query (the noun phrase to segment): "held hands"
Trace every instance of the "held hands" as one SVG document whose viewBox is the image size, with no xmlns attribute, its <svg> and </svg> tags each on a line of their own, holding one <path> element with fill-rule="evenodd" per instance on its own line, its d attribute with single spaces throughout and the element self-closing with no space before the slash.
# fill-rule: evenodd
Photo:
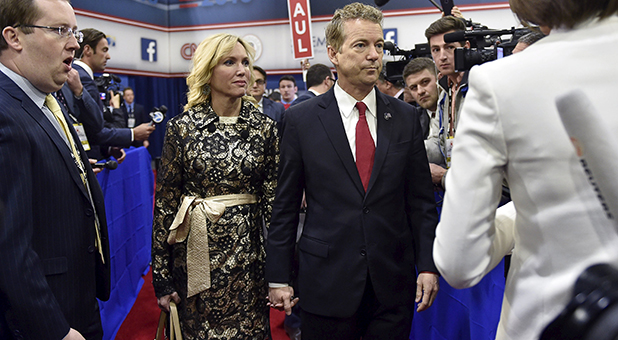
<svg viewBox="0 0 618 340">
<path fill-rule="evenodd" d="M 292 309 L 298 302 L 299 298 L 293 296 L 294 292 L 292 287 L 288 286 L 288 287 L 273 288 L 269 288 L 269 294 L 268 298 L 269 300 L 268 305 L 272 308 L 285 311 L 286 315 L 291 315 Z"/>
<path fill-rule="evenodd" d="M 415 302 L 418 303 L 417 312 L 423 311 L 429 308 L 433 303 L 439 290 L 439 286 L 438 275 L 433 273 L 429 273 L 425 272 L 420 274 L 417 279 L 417 284 L 416 297 Z"/>
<path fill-rule="evenodd" d="M 64 340 L 85 340 L 85 338 L 76 330 L 72 328 L 71 327 L 68 333 L 63 339 Z"/>
<path fill-rule="evenodd" d="M 170 301 L 172 300 L 177 304 L 179 304 L 181 300 L 176 291 L 171 294 L 163 296 L 160 298 L 158 298 L 158 305 L 161 310 L 165 312 L 169 313 Z"/>
</svg>

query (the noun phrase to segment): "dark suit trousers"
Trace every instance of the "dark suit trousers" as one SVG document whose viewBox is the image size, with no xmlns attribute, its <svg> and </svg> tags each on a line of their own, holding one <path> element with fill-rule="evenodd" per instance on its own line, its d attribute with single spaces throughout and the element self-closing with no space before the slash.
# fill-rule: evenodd
<svg viewBox="0 0 618 340">
<path fill-rule="evenodd" d="M 368 276 L 362 301 L 357 311 L 351 317 L 341 318 L 327 317 L 301 311 L 302 326 L 301 331 L 302 340 L 360 340 L 402 340 L 409 339 L 411 329 L 414 306 L 399 306 L 391 308 L 386 308 L 380 304 L 375 295 L 371 281 Z"/>
</svg>

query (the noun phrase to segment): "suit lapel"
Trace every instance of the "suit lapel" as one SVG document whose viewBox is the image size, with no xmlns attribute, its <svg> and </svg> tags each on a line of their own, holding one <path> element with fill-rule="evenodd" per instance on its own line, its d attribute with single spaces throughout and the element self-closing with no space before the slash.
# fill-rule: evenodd
<svg viewBox="0 0 618 340">
<path fill-rule="evenodd" d="M 61 89 L 61 91 L 65 99 L 67 107 L 72 111 L 74 110 L 74 106 L 75 104 L 73 94 L 69 87 L 65 84 Z M 68 113 L 72 113 L 74 112 L 70 112 Z"/>
<path fill-rule="evenodd" d="M 350 177 L 359 191 L 360 194 L 364 196 L 365 192 L 354 160 L 341 118 L 340 111 L 335 99 L 333 87 L 328 92 L 320 97 L 322 99 L 318 105 L 321 110 L 317 114 L 329 139 Z"/>
<path fill-rule="evenodd" d="M 42 111 L 14 82 L 4 74 L 0 72 L 0 87 L 6 91 L 17 100 L 21 102 L 23 110 L 35 120 L 40 127 L 44 130 L 58 150 L 69 173 L 84 195 L 88 198 L 88 195 L 81 180 L 79 172 L 68 147 L 64 140 L 56 129 Z M 66 123 L 71 122 L 65 114 Z M 72 131 L 73 139 L 77 138 L 76 134 Z M 73 131 L 71 123 L 68 130 Z M 80 150 L 78 144 L 78 150 Z"/>
<path fill-rule="evenodd" d="M 390 143 L 393 124 L 391 118 L 394 116 L 391 110 L 390 104 L 383 94 L 382 94 L 375 88 L 376 96 L 377 110 L 376 114 L 377 122 L 377 144 L 375 152 L 373 168 L 368 186 L 367 193 L 371 191 L 372 187 L 379 175 L 385 160 Z"/>
</svg>

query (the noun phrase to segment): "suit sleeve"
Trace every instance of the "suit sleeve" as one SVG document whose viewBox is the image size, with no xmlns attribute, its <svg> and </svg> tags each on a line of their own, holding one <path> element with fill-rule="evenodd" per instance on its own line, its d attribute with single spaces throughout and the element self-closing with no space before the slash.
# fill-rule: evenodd
<svg viewBox="0 0 618 340">
<path fill-rule="evenodd" d="M 409 158 L 407 177 L 405 182 L 406 192 L 406 210 L 408 213 L 409 225 L 411 226 L 414 237 L 414 244 L 416 264 L 418 272 L 422 272 L 426 271 L 430 272 L 439 273 L 434 263 L 432 252 L 436 226 L 438 221 L 432 182 L 420 124 L 418 117 L 418 110 L 412 108 L 414 117 L 412 121 L 413 128 L 412 141 L 412 152 Z"/>
<path fill-rule="evenodd" d="M 80 100 L 75 100 L 76 109 L 80 112 L 77 115 L 79 120 L 83 123 L 86 130 L 89 142 L 95 145 L 107 145 L 125 147 L 129 147 L 131 143 L 131 137 L 132 137 L 130 129 L 111 129 L 104 126 L 103 116 L 99 106 L 88 91 L 84 91 Z"/>
<path fill-rule="evenodd" d="M 279 163 L 279 142 L 278 131 L 274 123 L 267 124 L 264 134 L 266 136 L 265 141 L 267 147 L 266 149 L 264 162 L 265 166 L 264 180 L 262 183 L 262 196 L 260 206 L 264 220 L 266 223 L 266 227 L 269 228 L 272 214 L 273 204 L 275 196 L 275 192 L 277 185 L 277 174 Z"/>
<path fill-rule="evenodd" d="M 33 191 L 32 177 L 37 176 L 35 166 L 30 156 L 32 147 L 22 126 L 4 114 L 0 114 L 0 168 L 2 172 L 0 179 L 0 203 L 3 207 L 0 217 L 0 257 L 3 263 L 0 279 L 0 309 L 10 328 L 20 329 L 28 334 L 21 334 L 28 339 L 61 339 L 69 332 L 69 326 L 57 301 L 47 283 L 40 260 L 32 246 L 32 240 L 34 231 L 32 212 L 33 195 L 38 194 Z M 16 106 L 5 110 L 19 110 Z"/>
<path fill-rule="evenodd" d="M 299 212 L 304 186 L 304 167 L 301 155 L 298 131 L 294 121 L 289 114 L 283 125 L 283 135 L 281 140 L 279 172 L 278 181 L 267 243 L 266 281 L 276 283 L 290 283 L 292 278 L 292 260 L 294 256 L 294 250 L 299 217 Z"/>
<path fill-rule="evenodd" d="M 455 288 L 463 288 L 473 286 L 498 264 L 507 252 L 510 241 L 499 239 L 504 236 L 512 237 L 512 233 L 495 232 L 495 214 L 501 195 L 502 175 L 506 162 L 506 146 L 495 95 L 489 78 L 480 73 L 481 69 L 474 69 L 470 74 L 470 87 L 464 103 L 453 150 L 452 166 L 446 178 L 447 188 L 441 221 L 437 229 L 434 253 L 437 265 L 445 279 Z"/>
</svg>

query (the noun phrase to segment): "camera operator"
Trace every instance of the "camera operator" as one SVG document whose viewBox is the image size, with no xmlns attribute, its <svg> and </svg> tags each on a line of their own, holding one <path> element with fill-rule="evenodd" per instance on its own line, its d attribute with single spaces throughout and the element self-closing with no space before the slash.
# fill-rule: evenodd
<svg viewBox="0 0 618 340">
<path fill-rule="evenodd" d="M 432 167 L 432 181 L 439 181 L 443 187 L 447 169 L 450 165 L 450 157 L 459 115 L 468 87 L 468 72 L 455 72 L 454 48 L 461 47 L 470 48 L 470 42 L 464 41 L 447 43 L 443 40 L 445 34 L 466 30 L 464 22 L 452 16 L 445 16 L 432 23 L 424 33 L 429 43 L 432 56 L 441 77 L 438 83 L 442 91 L 438 100 L 438 118 L 440 123 L 439 138 L 440 149 L 446 168 Z"/>
<path fill-rule="evenodd" d="M 385 94 L 399 99 L 404 101 L 404 85 L 402 80 L 391 79 L 387 77 L 385 69 L 383 69 L 378 78 L 376 85 L 379 91 Z"/>
<path fill-rule="evenodd" d="M 521 21 L 551 28 L 552 33 L 520 53 L 475 67 L 470 71 L 470 85 L 459 123 L 452 163 L 446 180 L 448 188 L 434 244 L 434 260 L 447 282 L 457 288 L 467 288 L 475 285 L 500 262 L 508 252 L 513 251 L 496 339 L 525 340 L 538 338 L 541 331 L 567 304 L 578 275 L 589 266 L 598 263 L 618 264 L 618 234 L 615 217 L 608 217 L 600 198 L 599 188 L 592 185 L 590 176 L 583 167 L 580 156 L 599 146 L 591 145 L 576 152 L 560 118 L 555 100 L 578 89 L 590 103 L 585 104 L 610 131 L 618 130 L 618 118 L 614 101 L 618 68 L 606 57 L 618 54 L 618 1 L 592 0 L 510 0 L 510 6 Z M 494 220 L 503 178 L 508 179 L 512 201 L 517 214 L 510 232 L 500 232 Z M 614 176 L 616 168 L 607 168 L 607 175 Z M 587 315 L 578 314 L 579 321 L 586 322 Z"/>
<path fill-rule="evenodd" d="M 435 63 L 430 58 L 414 58 L 404 67 L 403 76 L 407 87 L 413 99 L 423 110 L 421 117 L 421 125 L 425 132 L 425 146 L 432 176 L 432 182 L 437 186 L 441 186 L 442 174 L 446 166 L 445 160 L 440 149 L 439 136 L 439 119 L 437 115 L 437 111 L 439 92 L 437 82 L 437 73 Z"/>
<path fill-rule="evenodd" d="M 107 61 L 110 57 L 108 52 L 109 48 L 105 34 L 95 29 L 90 28 L 82 30 L 84 37 L 79 49 L 75 54 L 81 58 L 75 61 L 72 67 L 79 72 L 79 77 L 84 88 L 94 100 L 97 104 L 99 110 L 89 110 L 85 113 L 81 112 L 83 118 L 80 117 L 80 121 L 85 120 L 95 120 L 100 117 L 104 117 L 105 108 L 99 96 L 99 91 L 94 81 L 93 72 L 100 72 L 104 71 Z M 88 157 L 99 159 L 104 158 L 108 156 L 108 150 L 107 146 L 118 147 L 129 147 L 134 140 L 146 140 L 155 128 L 148 123 L 144 123 L 132 129 L 124 128 L 108 128 L 102 125 L 98 129 L 92 130 L 86 130 L 89 140 L 104 146 L 102 149 L 92 144 Z M 124 151 L 116 149 L 112 149 L 112 155 L 120 157 Z M 124 126 L 124 119 L 121 112 L 120 115 Z M 84 121 L 85 128 L 89 127 Z M 119 97 L 112 101 L 119 100 Z"/>
</svg>

